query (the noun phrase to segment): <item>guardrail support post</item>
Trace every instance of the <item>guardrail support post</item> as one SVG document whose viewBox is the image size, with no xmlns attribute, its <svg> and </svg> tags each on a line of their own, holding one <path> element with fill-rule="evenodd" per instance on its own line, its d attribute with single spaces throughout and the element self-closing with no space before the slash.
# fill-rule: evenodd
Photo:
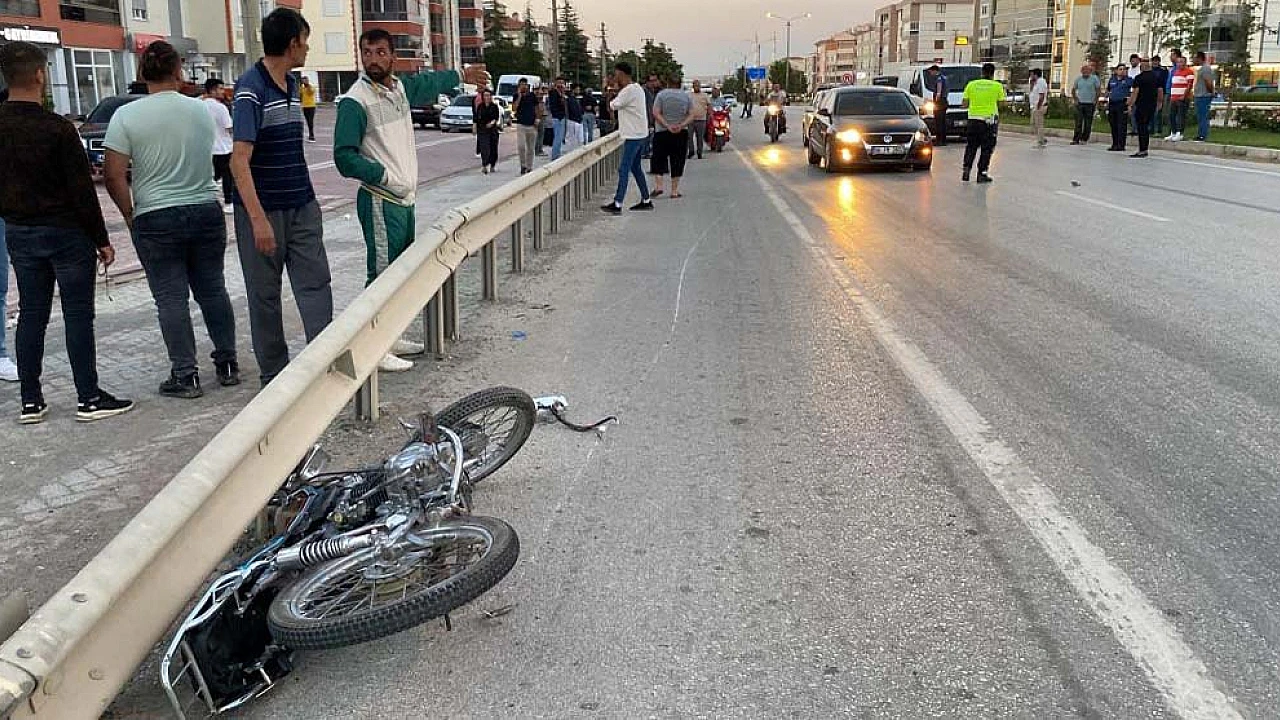
<svg viewBox="0 0 1280 720">
<path fill-rule="evenodd" d="M 354 406 L 356 418 L 365 421 L 376 422 L 379 417 L 379 372 L 376 366 L 357 392 L 355 398 Z"/>
<path fill-rule="evenodd" d="M 511 227 L 510 231 L 511 235 L 512 257 L 512 273 L 523 273 L 524 265 L 524 246 L 523 219 L 516 221 Z"/>
<path fill-rule="evenodd" d="M 559 233 L 562 213 L 559 200 L 560 196 L 558 192 L 551 195 L 549 199 L 550 209 L 550 222 L 549 233 L 553 235 Z"/>
<path fill-rule="evenodd" d="M 444 353 L 445 322 L 444 315 L 444 293 L 442 288 L 429 300 L 424 313 L 424 320 L 425 350 L 428 355 L 438 360 L 443 359 Z"/>
<path fill-rule="evenodd" d="M 495 301 L 497 297 L 496 292 L 497 281 L 496 262 L 496 243 L 492 240 L 483 247 L 481 252 L 482 266 L 482 295 L 485 300 Z"/>
<path fill-rule="evenodd" d="M 449 341 L 456 341 L 458 337 L 458 295 L 456 273 L 452 273 L 442 287 L 443 301 L 443 327 L 445 339 Z"/>
<path fill-rule="evenodd" d="M 535 250 L 543 250 L 543 238 L 544 227 L 543 206 L 544 205 L 540 204 L 532 210 L 532 222 L 533 228 L 532 232 L 533 238 L 533 246 Z"/>
</svg>

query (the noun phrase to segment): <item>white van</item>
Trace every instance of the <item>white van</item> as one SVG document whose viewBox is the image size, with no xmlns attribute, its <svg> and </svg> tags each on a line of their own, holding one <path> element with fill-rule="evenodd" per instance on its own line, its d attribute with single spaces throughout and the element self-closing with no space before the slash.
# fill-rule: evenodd
<svg viewBox="0 0 1280 720">
<path fill-rule="evenodd" d="M 946 80 L 948 109 L 945 128 L 935 128 L 932 106 L 927 108 L 926 121 L 934 135 L 963 136 L 967 125 L 967 110 L 962 107 L 964 89 L 968 82 L 982 78 L 980 64 L 939 64 L 940 71 Z M 910 94 L 925 101 L 932 101 L 933 97 L 932 83 L 929 79 L 927 71 L 931 65 L 922 65 L 902 70 L 898 76 L 897 87 L 905 90 Z"/>
<path fill-rule="evenodd" d="M 515 96 L 518 83 L 522 78 L 528 80 L 531 89 L 535 89 L 543 85 L 540 76 L 532 74 L 508 74 L 499 77 L 496 90 L 494 94 L 496 98 L 501 98 L 509 103 L 513 102 Z"/>
</svg>

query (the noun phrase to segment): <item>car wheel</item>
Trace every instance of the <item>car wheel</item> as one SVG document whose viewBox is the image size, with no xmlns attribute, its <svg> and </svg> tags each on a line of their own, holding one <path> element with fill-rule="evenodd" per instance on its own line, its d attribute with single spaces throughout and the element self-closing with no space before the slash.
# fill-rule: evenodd
<svg viewBox="0 0 1280 720">
<path fill-rule="evenodd" d="M 922 170 L 930 173 L 932 166 L 932 162 L 928 163 L 918 164 L 913 166 L 913 170 Z"/>
<path fill-rule="evenodd" d="M 825 151 L 822 160 L 822 166 L 826 173 L 831 174 L 836 172 L 829 144 Z"/>
<path fill-rule="evenodd" d="M 818 166 L 822 160 L 822 158 L 815 150 L 812 145 L 806 141 L 807 158 L 809 165 Z"/>
</svg>

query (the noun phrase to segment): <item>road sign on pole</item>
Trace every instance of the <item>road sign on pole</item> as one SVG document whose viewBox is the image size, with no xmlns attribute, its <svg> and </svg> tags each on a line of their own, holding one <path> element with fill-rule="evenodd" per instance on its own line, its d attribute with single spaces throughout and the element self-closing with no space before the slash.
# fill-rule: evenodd
<svg viewBox="0 0 1280 720">
<path fill-rule="evenodd" d="M 747 69 L 747 79 L 754 82 L 765 80 L 767 76 L 767 71 L 765 67 L 751 67 Z"/>
<path fill-rule="evenodd" d="M 853 73 L 847 72 L 842 75 L 842 82 L 845 84 L 853 84 L 854 80 L 854 76 Z"/>
</svg>

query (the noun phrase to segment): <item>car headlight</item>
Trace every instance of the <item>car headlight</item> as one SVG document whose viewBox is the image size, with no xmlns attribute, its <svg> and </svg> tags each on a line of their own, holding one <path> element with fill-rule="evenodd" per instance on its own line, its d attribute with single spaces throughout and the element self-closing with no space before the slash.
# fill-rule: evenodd
<svg viewBox="0 0 1280 720">
<path fill-rule="evenodd" d="M 925 101 L 923 108 L 923 113 L 932 115 L 936 110 L 936 105 L 934 101 Z"/>
<path fill-rule="evenodd" d="M 836 136 L 839 141 L 852 144 L 861 142 L 861 136 L 860 132 L 854 129 L 850 129 L 839 132 Z"/>
<path fill-rule="evenodd" d="M 921 130 L 916 130 L 914 138 L 916 142 L 924 142 L 928 140 L 928 137 L 925 132 Z"/>
</svg>

